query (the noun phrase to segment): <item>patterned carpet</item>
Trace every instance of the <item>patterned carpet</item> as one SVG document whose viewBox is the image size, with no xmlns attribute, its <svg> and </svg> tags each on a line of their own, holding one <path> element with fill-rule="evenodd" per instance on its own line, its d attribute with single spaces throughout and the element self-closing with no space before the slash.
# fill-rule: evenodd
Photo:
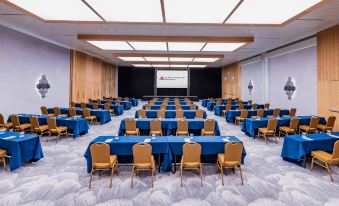
<svg viewBox="0 0 339 206">
<path fill-rule="evenodd" d="M 222 135 L 234 135 L 241 139 L 245 146 L 247 153 L 243 169 L 244 185 L 240 184 L 239 172 L 234 173 L 230 172 L 225 176 L 225 186 L 221 185 L 220 174 L 216 172 L 216 164 L 208 164 L 203 166 L 204 182 L 204 187 L 200 188 L 200 180 L 196 172 L 184 172 L 184 187 L 180 187 L 179 171 L 175 174 L 169 173 L 156 173 L 155 188 L 151 189 L 151 179 L 148 172 L 141 172 L 135 180 L 134 189 L 130 188 L 131 166 L 121 166 L 119 176 L 113 176 L 113 187 L 109 189 L 109 173 L 103 173 L 100 177 L 96 174 L 91 190 L 88 189 L 89 176 L 86 171 L 86 163 L 83 155 L 90 141 L 100 135 L 117 135 L 121 119 L 134 116 L 135 111 L 145 103 L 139 102 L 139 106 L 125 112 L 122 116 L 114 117 L 109 124 L 92 126 L 88 134 L 77 139 L 63 139 L 57 144 L 53 141 L 46 143 L 45 138 L 42 138 L 45 158 L 36 163 L 26 164 L 14 172 L 4 172 L 1 166 L 0 171 L 0 206 L 7 205 L 61 206 L 114 205 L 138 205 L 143 206 L 154 205 L 158 206 L 167 205 L 183 206 L 236 205 L 305 205 L 309 206 L 316 205 L 339 205 L 339 167 L 333 167 L 335 183 L 330 182 L 326 170 L 317 166 L 311 174 L 308 162 L 307 169 L 282 160 L 280 156 L 283 138 L 279 140 L 277 145 L 272 139 L 267 146 L 262 140 L 253 139 L 246 136 L 240 131 L 240 127 L 228 124 L 224 118 L 218 117 L 211 112 L 207 112 L 209 118 L 215 118 L 218 122 Z"/>
</svg>

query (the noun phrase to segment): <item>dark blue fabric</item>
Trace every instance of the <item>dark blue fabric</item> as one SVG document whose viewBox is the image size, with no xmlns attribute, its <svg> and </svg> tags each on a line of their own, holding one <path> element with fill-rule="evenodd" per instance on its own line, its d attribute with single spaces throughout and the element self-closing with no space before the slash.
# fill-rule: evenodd
<svg viewBox="0 0 339 206">
<path fill-rule="evenodd" d="M 241 115 L 241 110 L 228 110 L 225 117 L 227 122 L 232 123 L 234 123 L 236 117 Z M 250 109 L 252 110 L 248 110 L 248 117 L 255 116 L 257 115 L 257 111 L 259 110 L 254 110 Z M 273 115 L 274 109 L 268 109 L 264 111 L 264 115 L 265 117 L 269 115 Z M 281 109 L 280 114 L 280 116 L 287 115 L 289 114 L 289 110 L 285 109 Z"/>
<path fill-rule="evenodd" d="M 110 108 L 114 110 L 115 115 L 118 116 L 123 114 L 124 110 L 122 105 L 116 105 L 110 104 Z M 90 103 L 86 104 L 87 109 L 88 108 L 93 109 L 93 104 L 88 104 Z M 100 109 L 104 109 L 104 104 L 98 104 L 98 106 Z M 75 106 L 80 108 L 81 106 L 80 104 L 76 103 Z"/>
<path fill-rule="evenodd" d="M 241 142 L 239 139 L 233 136 L 229 136 L 226 141 L 222 140 L 227 137 L 222 136 L 196 136 L 192 137 L 182 136 L 172 136 L 168 138 L 168 142 L 170 147 L 171 153 L 174 155 L 182 155 L 183 151 L 182 150 L 182 146 L 186 143 L 185 140 L 187 138 L 194 142 L 198 143 L 201 145 L 202 149 L 201 155 L 215 155 L 219 153 L 224 153 L 224 148 L 225 144 L 231 141 L 234 142 Z M 244 165 L 244 159 L 246 155 L 246 152 L 244 147 L 243 146 L 242 157 L 242 162 Z"/>
<path fill-rule="evenodd" d="M 164 101 L 158 101 L 154 102 L 154 105 L 159 105 L 163 104 Z M 169 101 L 168 100 L 167 105 L 175 105 L 175 102 L 173 101 Z M 188 104 L 184 101 L 179 101 L 180 105 L 186 105 Z"/>
<path fill-rule="evenodd" d="M 268 120 L 271 118 L 262 118 L 258 119 L 252 118 L 246 118 L 243 123 L 242 125 L 242 129 L 241 129 L 243 132 L 251 137 L 255 137 L 256 134 L 258 129 L 261 128 L 266 128 L 267 126 Z M 278 119 L 278 123 L 277 128 L 279 128 L 281 126 L 288 126 L 290 125 L 290 121 L 293 117 L 287 116 L 289 117 L 281 117 Z M 297 116 L 299 119 L 299 125 L 309 125 L 310 121 L 312 116 Z M 326 124 L 326 120 L 322 117 L 320 117 L 319 123 L 322 124 Z"/>
<path fill-rule="evenodd" d="M 151 110 L 158 110 L 160 109 L 160 105 L 152 105 L 151 108 Z M 191 110 L 189 105 L 181 105 L 182 110 Z M 166 108 L 166 110 L 174 110 L 176 109 L 174 105 L 168 105 Z M 143 109 L 145 109 L 145 106 L 143 106 Z M 196 106 L 196 109 L 198 109 L 198 106 Z"/>
<path fill-rule="evenodd" d="M 131 102 L 129 101 L 120 101 L 120 105 L 122 105 L 125 110 L 127 110 L 131 109 Z M 112 105 L 116 105 L 116 102 L 114 101 L 110 104 Z"/>
<path fill-rule="evenodd" d="M 286 160 L 299 160 L 306 155 L 308 155 L 313 151 L 317 150 L 321 150 L 329 152 L 332 152 L 333 148 L 335 142 L 339 140 L 339 132 L 334 132 L 333 135 L 338 136 L 338 138 L 332 137 L 325 133 L 311 134 L 307 134 L 306 137 L 311 139 L 313 140 L 310 140 L 302 138 L 302 135 L 289 135 L 284 138 L 284 141 L 281 154 L 281 157 Z"/>
<path fill-rule="evenodd" d="M 226 109 L 226 105 L 216 105 L 215 108 L 215 115 L 220 116 L 222 115 L 222 110 L 225 110 Z M 238 108 L 238 106 L 236 105 L 232 105 L 231 110 L 237 110 Z M 248 105 L 244 105 L 244 109 L 251 109 L 252 107 Z M 258 109 L 263 109 L 264 107 L 263 103 L 262 105 L 261 103 L 259 106 L 258 104 Z"/>
<path fill-rule="evenodd" d="M 80 118 L 60 117 L 51 117 L 57 119 L 56 120 L 57 126 L 65 126 L 68 128 L 68 132 L 73 134 L 74 138 L 88 133 L 89 127 L 88 120 L 84 118 Z M 18 116 L 20 123 L 30 123 L 29 118 L 32 116 L 37 116 L 39 120 L 39 124 L 43 125 L 47 125 L 47 118 L 52 118 L 48 116 L 43 115 L 25 114 L 18 114 Z M 7 120 L 10 121 L 10 118 Z"/>
<path fill-rule="evenodd" d="M 131 98 L 130 97 L 128 101 L 133 105 L 131 106 L 138 106 L 138 99 Z M 108 102 L 108 100 L 101 100 L 101 103 L 104 104 Z M 121 101 L 126 101 L 125 98 L 121 98 Z M 113 98 L 114 102 L 116 102 L 114 101 L 118 98 Z"/>
<path fill-rule="evenodd" d="M 173 132 L 176 131 L 177 127 L 177 119 L 160 119 L 161 121 L 161 126 L 164 132 L 164 136 L 165 135 L 169 136 L 175 133 Z M 199 119 L 186 119 L 188 122 L 188 128 L 190 133 L 193 133 L 197 135 L 201 135 L 200 134 L 201 129 L 203 129 L 205 120 Z M 153 119 L 136 119 L 136 126 L 140 131 L 142 135 L 149 135 L 148 131 L 150 130 L 150 121 Z M 120 125 L 119 132 L 119 136 L 123 136 L 125 133 L 125 120 L 122 120 Z M 220 130 L 217 122 L 215 122 L 215 136 L 220 136 Z M 145 131 L 147 132 L 143 132 L 143 130 Z"/>
<path fill-rule="evenodd" d="M 92 163 L 90 151 L 90 145 L 97 142 L 104 142 L 108 139 L 114 139 L 110 142 L 106 143 L 110 145 L 110 155 L 126 155 L 131 156 L 133 155 L 132 148 L 134 144 L 145 141 L 145 139 L 150 139 L 150 142 L 148 142 L 152 147 L 152 154 L 163 154 L 164 156 L 162 164 L 162 172 L 166 172 L 167 168 L 171 166 L 172 156 L 169 147 L 168 142 L 168 138 L 163 136 L 150 137 L 140 136 L 122 136 L 118 137 L 108 136 L 100 136 L 93 140 L 89 145 L 84 155 L 86 159 L 87 163 L 87 170 L 88 174 L 91 171 Z"/>
<path fill-rule="evenodd" d="M 184 110 L 184 116 L 185 118 L 194 119 L 196 115 L 196 110 Z M 146 114 L 147 118 L 157 118 L 157 111 L 159 110 L 146 110 Z M 166 110 L 165 113 L 165 118 L 175 118 L 176 116 L 176 110 Z M 203 116 L 205 120 L 207 116 L 207 115 L 205 111 L 203 111 L 204 115 Z M 135 118 L 138 118 L 138 111 L 136 111 L 135 114 Z"/>
<path fill-rule="evenodd" d="M 209 99 L 203 99 L 202 101 L 202 105 L 203 107 L 207 107 L 207 106 L 210 101 Z M 226 104 L 228 99 L 222 99 L 222 104 L 221 102 L 222 105 Z M 234 99 L 233 98 L 232 103 L 236 103 L 236 100 Z M 244 101 L 243 104 L 247 104 L 249 103 Z M 216 98 L 214 101 L 214 104 L 217 100 Z"/>
<path fill-rule="evenodd" d="M 220 105 L 214 106 L 217 104 L 214 102 L 208 102 L 207 104 L 207 108 L 209 111 L 213 111 L 214 107 L 220 107 L 222 108 L 218 108 L 220 112 L 220 115 L 218 116 L 221 116 L 221 111 L 226 108 L 226 105 Z M 244 109 L 251 109 L 252 107 L 253 106 L 245 103 L 244 104 Z M 238 105 L 236 104 L 232 104 L 232 105 L 231 109 L 235 109 L 234 110 L 238 108 Z"/>
<path fill-rule="evenodd" d="M 39 160 L 44 157 L 40 140 L 38 135 L 25 134 L 21 135 L 20 133 L 16 132 L 0 132 L 0 149 L 6 150 L 8 155 L 10 156 L 9 161 L 9 166 L 11 171 L 18 169 L 23 163 L 30 161 L 35 162 Z M 15 138 L 3 139 L 11 136 L 16 136 Z"/>
<path fill-rule="evenodd" d="M 110 112 L 107 110 L 98 110 L 90 109 L 90 115 L 92 116 L 96 116 L 98 121 L 100 121 L 100 124 L 104 124 L 111 121 L 111 119 Z M 69 114 L 69 108 L 60 108 L 62 114 Z M 80 108 L 76 108 L 76 114 L 79 115 L 83 115 L 83 110 Z M 54 113 L 54 109 L 53 108 L 49 108 L 48 111 L 50 113 Z"/>
</svg>

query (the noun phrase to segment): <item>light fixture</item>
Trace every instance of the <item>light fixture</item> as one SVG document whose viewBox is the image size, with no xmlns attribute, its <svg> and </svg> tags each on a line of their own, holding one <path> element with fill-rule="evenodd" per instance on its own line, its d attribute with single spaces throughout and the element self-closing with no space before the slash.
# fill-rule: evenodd
<svg viewBox="0 0 339 206">
<path fill-rule="evenodd" d="M 94 10 L 96 10 L 106 21 L 123 22 L 163 22 L 161 6 L 160 0 L 86 0 Z"/>
<path fill-rule="evenodd" d="M 201 0 L 165 0 L 164 3 L 166 15 L 166 22 L 175 23 L 217 23 L 221 24 L 232 11 L 236 6 L 240 0 L 215 0 L 211 1 Z"/>
<path fill-rule="evenodd" d="M 142 57 L 117 57 L 120 59 L 126 61 L 144 61 L 146 60 Z"/>
<path fill-rule="evenodd" d="M 155 64 L 153 64 L 152 63 L 153 67 L 160 68 L 168 68 L 171 66 L 169 65 Z"/>
<path fill-rule="evenodd" d="M 85 4 L 80 0 L 22 0 L 9 0 L 7 1 L 31 13 L 32 14 L 41 18 L 44 20 L 63 21 L 102 21 L 102 19 L 97 15 Z"/>
<path fill-rule="evenodd" d="M 147 64 L 133 64 L 133 66 L 138 67 L 153 67 L 151 65 Z"/>
<path fill-rule="evenodd" d="M 163 51 L 167 51 L 167 49 L 166 42 L 135 42 L 129 41 L 130 45 L 136 50 L 146 50 Z"/>
<path fill-rule="evenodd" d="M 190 65 L 187 67 L 192 68 L 203 68 L 207 66 L 208 65 Z"/>
<path fill-rule="evenodd" d="M 192 61 L 197 62 L 214 62 L 220 58 L 196 58 Z"/>
<path fill-rule="evenodd" d="M 103 50 L 133 50 L 133 48 L 124 41 L 88 41 L 88 42 L 97 47 Z"/>
<path fill-rule="evenodd" d="M 200 51 L 205 44 L 204 42 L 168 42 L 169 51 Z"/>
<path fill-rule="evenodd" d="M 168 57 L 145 57 L 146 60 L 151 62 L 154 61 L 152 62 L 157 61 L 161 61 L 168 62 Z"/>
<path fill-rule="evenodd" d="M 190 62 L 194 59 L 192 58 L 187 58 L 181 57 L 183 58 L 177 57 L 171 57 L 170 60 L 172 62 Z"/>
<path fill-rule="evenodd" d="M 222 52 L 233 51 L 237 49 L 247 43 L 207 43 L 205 47 L 204 47 L 202 51 L 220 51 Z"/>
<path fill-rule="evenodd" d="M 187 65 L 170 65 L 170 67 L 177 68 L 186 68 L 189 66 Z"/>
<path fill-rule="evenodd" d="M 241 4 L 230 17 L 226 22 L 226 24 L 281 24 L 308 9 L 313 6 L 322 1 L 323 0 L 261 0 L 244 0 Z"/>
</svg>

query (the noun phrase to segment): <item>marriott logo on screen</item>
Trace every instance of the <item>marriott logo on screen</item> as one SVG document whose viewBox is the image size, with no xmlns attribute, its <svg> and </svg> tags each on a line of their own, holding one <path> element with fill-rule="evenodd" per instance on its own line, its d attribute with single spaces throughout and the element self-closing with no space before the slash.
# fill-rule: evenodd
<svg viewBox="0 0 339 206">
<path fill-rule="evenodd" d="M 166 77 L 162 76 L 160 76 L 159 80 L 174 80 L 181 79 L 185 79 L 185 77 L 180 77 L 172 76 L 174 77 L 170 76 Z"/>
</svg>

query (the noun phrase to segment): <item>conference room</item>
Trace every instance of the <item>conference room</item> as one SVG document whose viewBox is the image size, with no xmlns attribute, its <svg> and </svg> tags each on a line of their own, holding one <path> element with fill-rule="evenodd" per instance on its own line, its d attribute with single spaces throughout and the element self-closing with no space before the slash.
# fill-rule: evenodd
<svg viewBox="0 0 339 206">
<path fill-rule="evenodd" d="M 136 205 L 176 206 L 265 205 L 339 205 L 339 0 L 109 0 L 0 0 L 0 206 L 26 205 L 75 206 Z"/>
</svg>

